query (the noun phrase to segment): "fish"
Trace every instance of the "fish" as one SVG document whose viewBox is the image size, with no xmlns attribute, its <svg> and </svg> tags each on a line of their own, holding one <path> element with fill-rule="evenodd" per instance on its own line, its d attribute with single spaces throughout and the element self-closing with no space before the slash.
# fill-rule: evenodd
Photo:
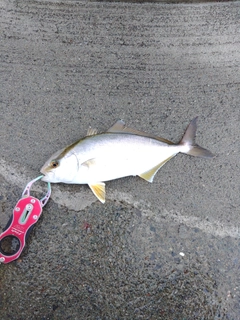
<svg viewBox="0 0 240 320">
<path fill-rule="evenodd" d="M 212 158 L 213 154 L 208 150 L 201 147 L 195 143 L 195 139 L 197 126 L 197 116 L 189 124 L 180 142 L 176 144 L 169 140 L 150 134 L 127 127 L 123 120 L 119 120 L 105 132 L 101 133 L 97 133 L 97 129 L 89 128 L 86 136 L 64 148 L 54 153 L 46 162 L 40 170 L 43 175 L 42 181 L 53 183 L 82 184 L 87 184 L 98 199 L 103 203 L 105 202 L 105 184 L 104 182 L 128 176 L 138 176 L 149 182 L 153 182 L 154 177 L 160 168 L 172 158 L 179 153 L 205 158 Z"/>
</svg>

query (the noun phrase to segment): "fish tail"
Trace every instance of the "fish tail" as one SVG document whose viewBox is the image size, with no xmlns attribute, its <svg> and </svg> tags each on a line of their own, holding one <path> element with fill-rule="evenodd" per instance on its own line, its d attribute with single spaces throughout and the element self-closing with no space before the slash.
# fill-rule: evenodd
<svg viewBox="0 0 240 320">
<path fill-rule="evenodd" d="M 207 158 L 210 158 L 214 156 L 210 151 L 199 146 L 195 143 L 195 139 L 197 127 L 197 117 L 193 119 L 188 126 L 184 135 L 182 139 L 179 144 L 186 147 L 186 151 L 182 151 L 182 152 L 192 156 Z"/>
</svg>

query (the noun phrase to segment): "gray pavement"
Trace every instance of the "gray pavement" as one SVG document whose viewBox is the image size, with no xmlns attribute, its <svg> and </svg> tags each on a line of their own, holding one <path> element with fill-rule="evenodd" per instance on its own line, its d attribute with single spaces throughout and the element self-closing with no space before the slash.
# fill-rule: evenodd
<svg viewBox="0 0 240 320">
<path fill-rule="evenodd" d="M 160 170 L 151 185 L 137 177 L 130 177 L 106 183 L 106 204 L 99 203 L 86 185 L 52 185 L 52 196 L 27 243 L 26 249 L 18 261 L 0 267 L 0 319 L 138 319 L 240 319 L 240 278 L 239 153 L 240 35 L 239 23 L 240 7 L 239 2 L 187 4 L 87 2 L 81 1 L 18 1 L 0 0 L 0 65 L 1 75 L 0 98 L 0 226 L 4 227 L 26 183 L 39 175 L 39 169 L 52 153 L 86 134 L 89 124 L 103 132 L 121 117 L 130 126 L 178 142 L 191 119 L 199 115 L 197 142 L 217 155 L 210 161 L 179 154 Z M 34 189 L 36 195 L 40 197 L 47 185 L 40 182 Z"/>
</svg>

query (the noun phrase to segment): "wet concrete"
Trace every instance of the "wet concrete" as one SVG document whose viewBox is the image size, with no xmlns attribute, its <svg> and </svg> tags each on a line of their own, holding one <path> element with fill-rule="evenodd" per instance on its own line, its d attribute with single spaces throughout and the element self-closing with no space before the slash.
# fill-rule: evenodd
<svg viewBox="0 0 240 320">
<path fill-rule="evenodd" d="M 152 4 L 57 1 L 1 1 L 1 31 L 0 146 L 0 226 L 4 227 L 26 183 L 37 176 L 40 168 L 50 154 L 85 134 L 89 125 L 104 130 L 120 117 L 133 127 L 160 135 L 177 143 L 191 118 L 199 115 L 198 143 L 210 149 L 217 157 L 209 161 L 179 155 L 162 168 L 151 185 L 138 178 L 130 177 L 106 183 L 106 204 L 98 203 L 87 186 L 53 185 L 52 196 L 27 243 L 26 249 L 18 260 L 8 265 L 0 265 L 0 319 L 224 319 L 239 319 L 240 310 L 239 273 L 240 254 L 239 181 L 239 49 L 239 3 L 183 4 Z M 43 183 L 33 191 L 39 198 L 47 187 Z"/>
</svg>

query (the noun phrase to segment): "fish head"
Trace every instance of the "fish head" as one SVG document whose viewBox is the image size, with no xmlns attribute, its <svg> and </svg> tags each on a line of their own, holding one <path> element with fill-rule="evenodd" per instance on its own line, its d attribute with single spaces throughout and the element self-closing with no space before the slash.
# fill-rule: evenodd
<svg viewBox="0 0 240 320">
<path fill-rule="evenodd" d="M 65 183 L 72 183 L 73 180 L 77 173 L 78 169 L 78 160 L 74 153 L 69 153 L 61 157 L 62 151 L 64 150 L 60 150 L 52 155 L 46 162 L 43 166 L 40 171 L 44 176 L 42 179 L 42 181 L 53 183 L 58 183 L 62 182 Z"/>
</svg>

